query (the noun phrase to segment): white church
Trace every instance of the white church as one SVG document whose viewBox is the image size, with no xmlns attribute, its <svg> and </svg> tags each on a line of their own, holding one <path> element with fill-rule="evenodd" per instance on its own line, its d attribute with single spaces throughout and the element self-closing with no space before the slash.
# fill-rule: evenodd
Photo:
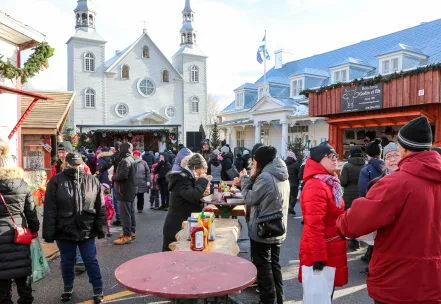
<svg viewBox="0 0 441 304">
<path fill-rule="evenodd" d="M 70 116 L 71 123 L 76 130 L 83 134 L 86 142 L 92 141 L 95 148 L 100 145 L 113 146 L 117 140 L 132 142 L 137 150 L 148 149 L 155 151 L 162 151 L 168 143 L 182 143 L 197 149 L 200 139 L 199 126 L 206 123 L 207 93 L 207 57 L 197 46 L 197 32 L 194 27 L 195 13 L 190 6 L 190 0 L 185 0 L 185 7 L 182 13 L 182 24 L 179 50 L 172 57 L 172 62 L 167 58 L 150 38 L 146 30 L 132 44 L 121 51 L 117 51 L 112 58 L 106 60 L 106 40 L 100 36 L 97 30 L 99 23 L 96 18 L 97 14 L 92 0 L 79 0 L 75 11 L 76 33 L 67 41 L 68 63 L 68 90 L 77 92 Z"/>
</svg>

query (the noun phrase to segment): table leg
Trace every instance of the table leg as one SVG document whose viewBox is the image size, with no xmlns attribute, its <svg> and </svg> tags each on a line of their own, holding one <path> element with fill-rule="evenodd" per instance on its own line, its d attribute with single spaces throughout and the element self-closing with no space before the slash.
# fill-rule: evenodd
<svg viewBox="0 0 441 304">
<path fill-rule="evenodd" d="M 217 206 L 217 207 L 220 212 L 220 217 L 223 218 L 230 218 L 231 214 L 232 208 L 228 206 Z"/>
<path fill-rule="evenodd" d="M 174 303 L 177 304 L 196 304 L 198 303 L 198 299 L 174 299 Z"/>
</svg>

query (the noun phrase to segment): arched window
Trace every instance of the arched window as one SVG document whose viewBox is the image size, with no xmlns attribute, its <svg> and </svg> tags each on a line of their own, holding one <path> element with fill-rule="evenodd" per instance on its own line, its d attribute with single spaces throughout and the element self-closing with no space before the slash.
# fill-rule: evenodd
<svg viewBox="0 0 441 304">
<path fill-rule="evenodd" d="M 180 43 L 185 43 L 185 40 L 186 36 L 184 32 L 182 35 L 182 40 L 181 38 L 182 42 Z"/>
<path fill-rule="evenodd" d="M 84 13 L 82 15 L 82 23 L 83 25 L 87 25 L 87 15 L 88 14 Z"/>
<path fill-rule="evenodd" d="M 191 82 L 199 82 L 199 68 L 195 65 L 191 67 Z"/>
<path fill-rule="evenodd" d="M 187 42 L 190 43 L 191 43 L 192 38 L 192 34 L 190 33 L 188 33 L 187 36 Z"/>
<path fill-rule="evenodd" d="M 81 24 L 81 18 L 80 14 L 77 14 L 76 17 L 76 24 L 79 25 Z"/>
<path fill-rule="evenodd" d="M 85 91 L 85 108 L 95 108 L 95 91 L 92 89 L 90 88 Z"/>
<path fill-rule="evenodd" d="M 94 25 L 94 19 L 92 14 L 89 14 L 89 26 L 93 27 Z"/>
<path fill-rule="evenodd" d="M 89 52 L 85 54 L 84 61 L 84 67 L 85 71 L 87 71 L 91 72 L 95 71 L 95 59 L 93 54 Z"/>
<path fill-rule="evenodd" d="M 145 58 L 149 58 L 149 50 L 148 46 L 143 46 L 142 53 L 142 57 Z"/>
<path fill-rule="evenodd" d="M 162 81 L 165 82 L 169 82 L 169 74 L 168 70 L 163 70 L 162 75 Z"/>
<path fill-rule="evenodd" d="M 129 71 L 130 69 L 128 65 L 124 64 L 122 67 L 121 76 L 122 79 L 129 79 Z"/>
<path fill-rule="evenodd" d="M 199 113 L 199 99 L 196 97 L 192 97 L 191 102 L 191 112 L 194 113 Z"/>
</svg>

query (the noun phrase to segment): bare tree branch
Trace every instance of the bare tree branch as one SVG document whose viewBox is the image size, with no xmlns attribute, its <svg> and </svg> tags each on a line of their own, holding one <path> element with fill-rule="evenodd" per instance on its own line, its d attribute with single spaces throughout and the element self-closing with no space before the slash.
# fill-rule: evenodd
<svg viewBox="0 0 441 304">
<path fill-rule="evenodd" d="M 207 124 L 210 125 L 215 124 L 213 123 L 217 121 L 217 115 L 219 111 L 219 106 L 218 101 L 214 98 L 212 94 L 208 94 L 207 116 Z"/>
</svg>

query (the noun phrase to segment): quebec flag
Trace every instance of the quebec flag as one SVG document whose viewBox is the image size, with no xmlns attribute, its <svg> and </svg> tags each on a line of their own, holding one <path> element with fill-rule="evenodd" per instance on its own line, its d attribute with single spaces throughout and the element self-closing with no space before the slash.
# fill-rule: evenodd
<svg viewBox="0 0 441 304">
<path fill-rule="evenodd" d="M 266 60 L 270 60 L 270 56 L 267 49 L 266 48 L 266 33 L 265 35 L 260 46 L 259 47 L 257 53 L 257 61 L 261 64 L 264 62 L 263 58 L 265 52 Z"/>
</svg>

